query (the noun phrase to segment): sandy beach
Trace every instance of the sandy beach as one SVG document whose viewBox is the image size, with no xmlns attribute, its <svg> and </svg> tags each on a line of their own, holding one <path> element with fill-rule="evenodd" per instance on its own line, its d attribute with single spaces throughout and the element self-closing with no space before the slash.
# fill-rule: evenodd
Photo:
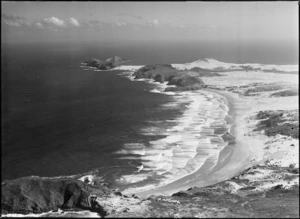
<svg viewBox="0 0 300 219">
<path fill-rule="evenodd" d="M 229 114 L 233 119 L 233 120 L 230 132 L 235 138 L 235 144 L 227 145 L 220 153 L 218 163 L 211 171 L 207 171 L 204 164 L 199 170 L 194 173 L 173 182 L 165 186 L 150 190 L 136 193 L 139 197 L 146 197 L 152 195 L 170 195 L 180 190 L 184 190 L 194 186 L 201 186 L 201 187 L 213 184 L 230 178 L 239 173 L 246 168 L 251 166 L 254 164 L 253 159 L 256 156 L 262 156 L 262 148 L 263 142 L 258 140 L 254 140 L 244 135 L 246 131 L 246 124 L 245 117 L 249 114 L 251 102 L 241 98 L 236 94 L 225 91 L 220 91 L 209 89 L 208 91 L 217 93 L 228 98 Z M 205 165 L 209 165 L 209 158 Z"/>
<path fill-rule="evenodd" d="M 240 89 L 225 90 L 224 86 L 220 89 L 207 89 L 207 91 L 217 93 L 223 96 L 228 100 L 229 114 L 233 119 L 230 134 L 235 137 L 235 144 L 228 144 L 220 153 L 218 163 L 212 170 L 207 170 L 210 164 L 208 159 L 202 167 L 194 173 L 179 179 L 169 184 L 153 189 L 147 191 L 137 192 L 135 194 L 141 197 L 147 197 L 151 195 L 170 195 L 181 190 L 185 190 L 195 186 L 199 187 L 203 187 L 215 184 L 222 181 L 227 180 L 239 174 L 246 169 L 259 164 L 263 164 L 268 160 L 272 160 L 276 159 L 276 162 L 288 166 L 290 165 L 299 166 L 297 159 L 299 152 L 298 147 L 290 148 L 291 141 L 285 139 L 280 141 L 277 148 L 273 147 L 271 152 L 265 148 L 267 143 L 272 139 L 282 139 L 278 135 L 274 137 L 269 137 L 261 133 L 254 133 L 253 130 L 258 121 L 253 119 L 259 111 L 274 110 L 298 110 L 298 96 L 293 96 L 270 98 L 273 91 L 267 91 L 259 92 L 255 96 L 244 96 Z M 274 83 L 280 83 L 283 78 L 287 81 L 284 86 L 295 86 L 298 82 L 292 79 L 298 77 L 295 75 L 290 75 L 287 77 L 278 76 Z M 236 84 L 240 83 L 248 77 L 248 73 L 244 72 L 238 78 L 234 78 L 233 83 Z M 266 75 L 260 78 L 252 78 L 259 84 L 268 80 Z M 226 80 L 230 81 L 230 78 L 224 77 L 218 77 L 222 80 Z M 252 80 L 250 79 L 247 86 L 251 87 Z M 295 144 L 299 145 L 298 141 L 294 138 Z M 208 83 L 212 81 L 212 78 L 209 78 Z M 216 82 L 216 84 L 223 84 Z M 232 77 L 229 73 L 228 76 Z"/>
</svg>

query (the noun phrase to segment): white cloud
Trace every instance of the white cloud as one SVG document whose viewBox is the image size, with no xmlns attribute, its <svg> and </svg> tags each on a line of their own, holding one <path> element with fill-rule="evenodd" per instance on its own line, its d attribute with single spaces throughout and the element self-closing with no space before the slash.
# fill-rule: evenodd
<svg viewBox="0 0 300 219">
<path fill-rule="evenodd" d="M 52 18 L 44 18 L 43 21 L 48 24 L 53 25 L 57 27 L 66 27 L 66 23 L 62 20 L 59 19 L 55 17 L 50 17 Z"/>
<path fill-rule="evenodd" d="M 129 17 L 127 18 L 131 17 L 130 18 L 142 20 L 144 18 L 142 16 L 129 13 L 127 13 L 121 12 L 117 14 L 120 16 Z"/>
<path fill-rule="evenodd" d="M 55 30 L 63 28 L 80 27 L 82 26 L 79 21 L 75 18 L 73 17 L 66 19 L 61 19 L 54 16 L 50 17 L 42 18 L 38 20 L 29 22 L 26 18 L 21 17 L 17 16 L 9 15 L 3 14 L 5 15 L 2 15 L 3 24 L 5 24 L 12 27 L 34 27 L 40 29 L 44 29 Z"/>
<path fill-rule="evenodd" d="M 117 24 L 116 22 L 117 26 L 125 26 L 127 24 L 123 22 L 117 22 Z"/>
<path fill-rule="evenodd" d="M 15 27 L 19 27 L 22 25 L 18 22 L 9 20 L 7 20 L 3 22 L 9 26 Z"/>
<path fill-rule="evenodd" d="M 80 25 L 80 24 L 77 19 L 73 18 L 70 18 L 69 21 L 71 25 L 79 27 Z"/>
<path fill-rule="evenodd" d="M 150 20 L 147 22 L 151 25 L 155 25 L 153 26 L 159 25 L 159 21 L 156 19 L 152 19 L 154 20 Z"/>
<path fill-rule="evenodd" d="M 39 28 L 43 28 L 43 24 L 41 22 L 38 22 L 34 24 Z"/>
<path fill-rule="evenodd" d="M 4 24 L 5 24 L 12 27 L 20 27 L 24 24 L 26 23 L 26 18 L 18 16 L 3 14 L 2 14 L 1 18 Z"/>
<path fill-rule="evenodd" d="M 33 26 L 32 25 L 32 23 L 28 22 L 26 22 L 23 24 L 29 27 Z"/>
</svg>

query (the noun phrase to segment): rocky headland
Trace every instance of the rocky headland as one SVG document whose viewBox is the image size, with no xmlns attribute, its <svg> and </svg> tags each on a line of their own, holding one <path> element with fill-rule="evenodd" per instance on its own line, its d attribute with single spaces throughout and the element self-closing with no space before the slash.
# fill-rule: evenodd
<svg viewBox="0 0 300 219">
<path fill-rule="evenodd" d="M 122 63 L 126 61 L 122 58 L 117 56 L 114 56 L 105 60 L 101 60 L 93 58 L 85 61 L 83 63 L 88 67 L 93 67 L 100 70 L 110 70 L 117 67 Z"/>
<path fill-rule="evenodd" d="M 174 87 L 169 87 L 164 90 L 167 91 L 179 91 L 194 90 L 198 90 L 206 87 L 205 83 L 201 79 L 201 77 L 205 77 L 222 76 L 220 74 L 199 68 L 194 68 L 190 70 L 179 70 L 173 67 L 169 64 L 163 64 L 161 65 L 147 65 L 135 71 L 133 75 L 135 79 L 152 79 L 155 81 L 162 83 L 167 82 L 167 85 L 174 85 Z"/>
</svg>

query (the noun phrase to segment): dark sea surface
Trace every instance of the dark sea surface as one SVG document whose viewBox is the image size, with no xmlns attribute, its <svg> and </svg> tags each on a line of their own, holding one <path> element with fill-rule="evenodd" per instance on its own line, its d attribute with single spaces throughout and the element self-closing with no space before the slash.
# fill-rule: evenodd
<svg viewBox="0 0 300 219">
<path fill-rule="evenodd" d="M 247 53 L 225 44 L 214 46 L 193 44 L 149 43 L 149 44 L 137 45 L 129 43 L 123 45 L 79 44 L 34 44 L 2 45 L 1 83 L 2 137 L 1 145 L 2 157 L 2 165 L 1 172 L 2 180 L 31 175 L 48 176 L 70 175 L 86 172 L 95 168 L 116 166 L 131 167 L 127 159 L 116 159 L 122 155 L 114 153 L 121 149 L 124 144 L 148 142 L 164 136 L 142 135 L 140 131 L 148 127 L 150 122 L 171 120 L 181 116 L 183 112 L 182 107 L 172 107 L 163 111 L 161 105 L 175 101 L 172 96 L 150 92 L 156 85 L 143 82 L 134 82 L 120 76 L 120 71 L 101 71 L 83 70 L 79 64 L 88 58 L 93 57 L 103 59 L 116 55 L 131 60 L 127 65 L 140 65 L 158 63 L 180 63 L 191 62 L 201 58 L 213 58 L 226 62 L 248 63 L 259 62 L 259 45 L 252 47 L 251 51 Z M 293 54 L 284 56 L 281 61 L 279 55 L 275 57 L 263 56 L 267 58 L 259 63 L 272 64 L 293 64 Z M 276 47 L 269 54 L 281 49 Z M 288 54 L 288 48 L 284 53 Z"/>
<path fill-rule="evenodd" d="M 175 110 L 162 113 L 158 107 L 172 99 L 168 96 L 148 92 L 154 85 L 133 82 L 117 74 L 121 72 L 106 72 L 84 71 L 78 66 L 90 54 L 84 54 L 85 51 L 69 50 L 72 48 L 32 47 L 25 46 L 18 48 L 14 47 L 3 51 L 2 58 L 2 93 L 2 179 L 12 179 L 18 177 L 30 175 L 51 176 L 75 174 L 87 171 L 97 167 L 116 165 L 129 165 L 124 161 L 115 159 L 113 152 L 121 148 L 124 143 L 140 140 L 139 129 L 147 125 L 145 121 L 158 119 L 162 117 L 170 119 L 179 112 Z M 94 51 L 96 57 L 98 52 Z"/>
</svg>

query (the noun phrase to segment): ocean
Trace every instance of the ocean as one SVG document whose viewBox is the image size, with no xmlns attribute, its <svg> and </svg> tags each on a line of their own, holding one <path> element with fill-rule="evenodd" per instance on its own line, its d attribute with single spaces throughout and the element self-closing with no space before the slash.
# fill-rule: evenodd
<svg viewBox="0 0 300 219">
<path fill-rule="evenodd" d="M 141 138 L 138 130 L 147 125 L 147 121 L 154 121 L 162 117 L 171 119 L 179 113 L 178 108 L 167 112 L 161 112 L 159 106 L 167 102 L 171 101 L 171 97 L 148 92 L 153 89 L 153 85 L 139 83 L 135 84 L 128 79 L 120 77 L 117 72 L 106 72 L 84 71 L 79 67 L 84 58 L 83 54 L 66 50 L 44 50 L 40 51 L 37 47 L 35 51 L 17 49 L 14 51 L 10 50 L 3 62 L 2 73 L 2 179 L 12 179 L 18 177 L 30 175 L 51 176 L 75 174 L 106 165 L 123 165 L 124 161 L 115 159 L 113 152 L 118 150 L 122 145 Z"/>
<path fill-rule="evenodd" d="M 159 63 L 179 63 L 190 62 L 215 55 L 207 48 L 201 49 L 191 45 L 177 44 L 138 46 L 129 43 L 125 45 L 55 44 L 39 45 L 5 45 L 2 49 L 1 81 L 2 115 L 2 165 L 1 176 L 3 180 L 32 175 L 49 176 L 75 175 L 97 169 L 102 174 L 114 179 L 117 187 L 128 191 L 132 187 L 145 189 L 172 182 L 203 167 L 207 172 L 217 164 L 219 152 L 227 145 L 220 136 L 230 129 L 228 110 L 226 98 L 214 93 L 203 91 L 168 93 L 161 92 L 167 85 L 145 80 L 133 81 L 130 72 L 116 71 L 97 71 L 80 67 L 82 62 L 91 57 L 102 59 L 117 55 L 131 60 L 127 65 L 141 65 Z M 255 60 L 248 60 L 244 62 L 255 62 Z"/>
</svg>

